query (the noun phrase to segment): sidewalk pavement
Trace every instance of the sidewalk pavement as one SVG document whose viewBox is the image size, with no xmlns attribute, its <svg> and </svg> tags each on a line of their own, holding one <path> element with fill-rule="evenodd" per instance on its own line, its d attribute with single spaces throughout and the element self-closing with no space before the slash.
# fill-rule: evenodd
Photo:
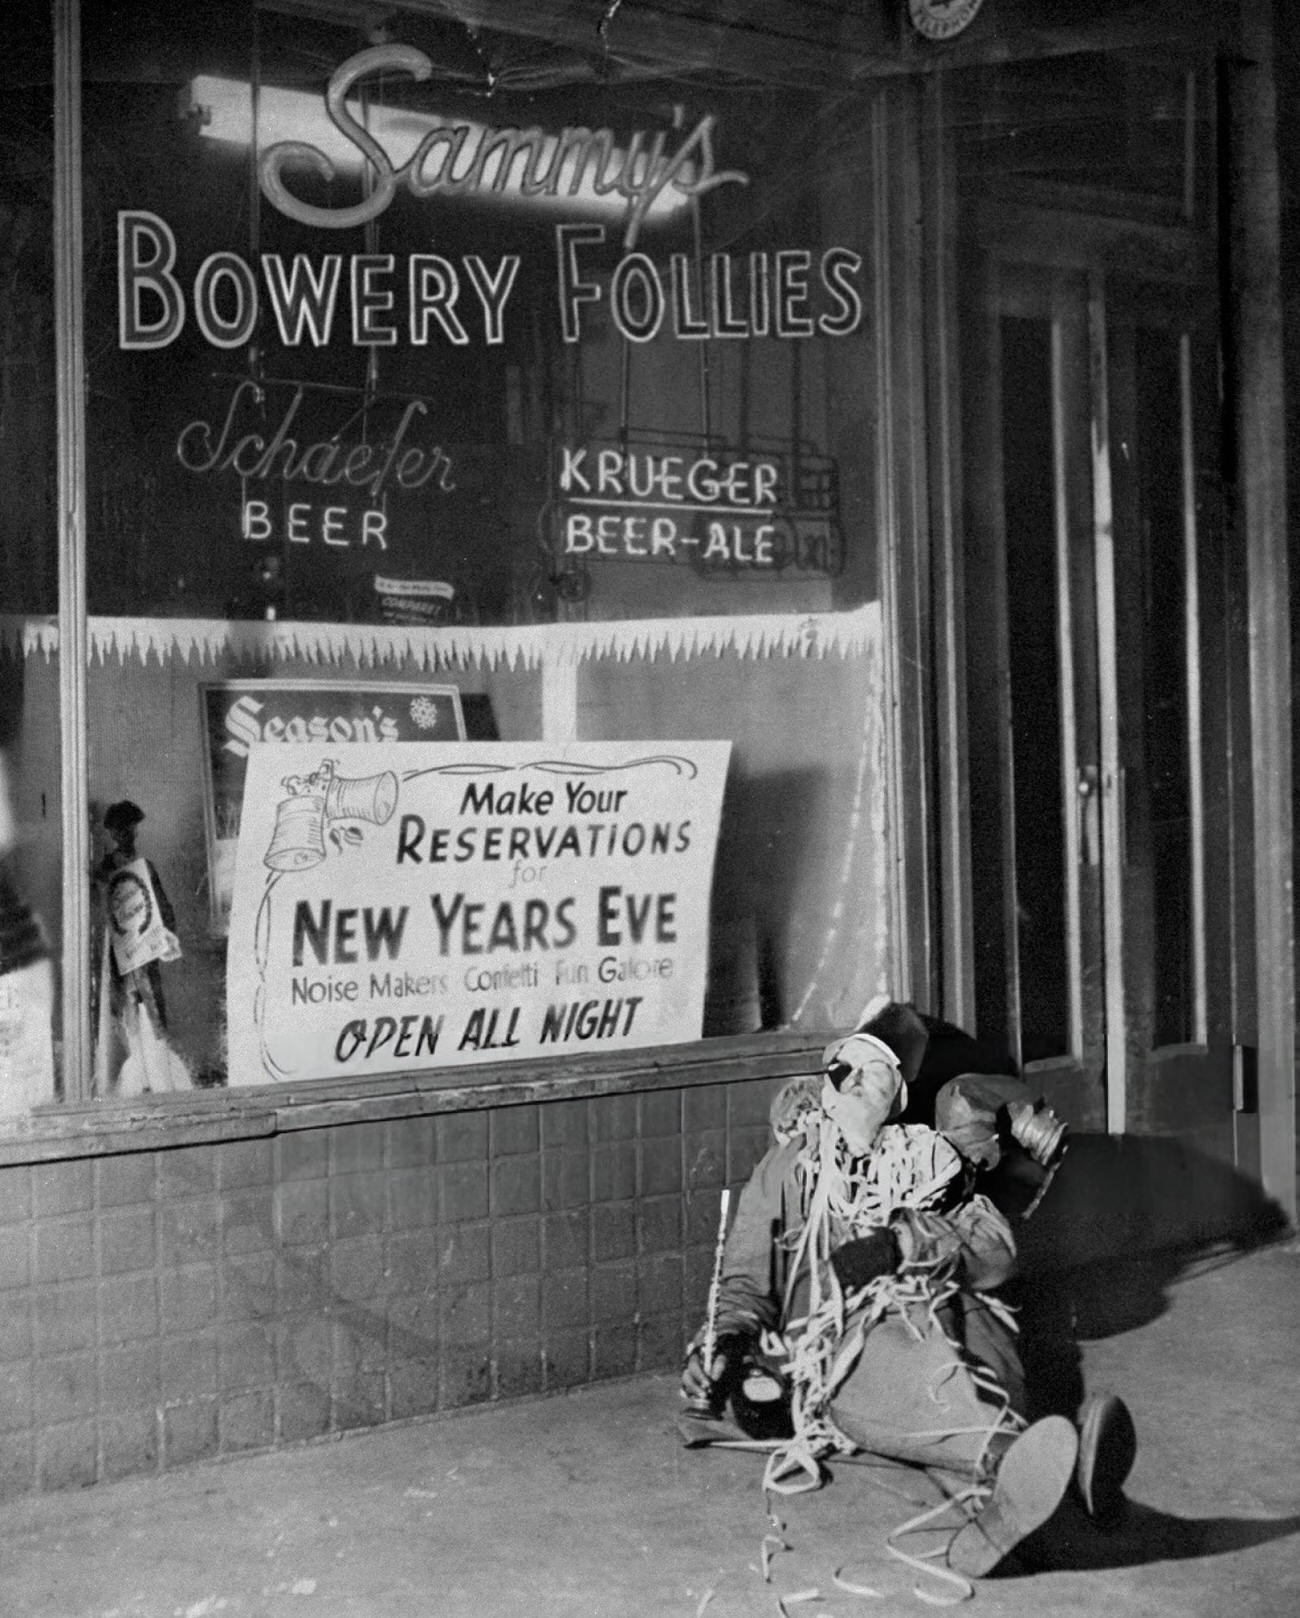
<svg viewBox="0 0 1300 1618">
<path fill-rule="evenodd" d="M 759 1484 L 763 1461 L 746 1453 L 685 1451 L 674 1433 L 675 1378 L 654 1374 L 543 1399 L 477 1409 L 288 1451 L 199 1466 L 182 1472 L 11 1503 L 0 1511 L 0 1613 L 10 1618 L 502 1618 L 791 1618 L 922 1615 L 957 1593 L 889 1556 L 886 1536 L 939 1493 L 925 1474 L 889 1466 L 839 1465 L 824 1490 L 775 1502 L 787 1549 L 772 1552 L 769 1583 L 762 1578 L 762 1541 L 770 1526 Z M 1300 1612 L 1300 1246 L 1296 1242 L 1200 1262 L 1190 1270 L 1146 1259 L 1147 1310 L 1104 1325 L 1117 1268 L 1080 1284 L 1080 1320 L 1107 1333 L 1082 1344 L 1086 1383 L 1122 1391 L 1133 1409 L 1141 1441 L 1124 1522 L 1106 1537 L 1087 1530 L 1081 1518 L 1055 1523 L 1029 1550 L 1034 1570 L 982 1581 L 964 1608 L 975 1618 L 1105 1614 L 1110 1618 L 1287 1618 Z M 836 1586 L 837 1571 L 848 1585 L 873 1587 L 879 1599 Z M 821 1599 L 777 1601 L 816 1588 Z"/>
</svg>

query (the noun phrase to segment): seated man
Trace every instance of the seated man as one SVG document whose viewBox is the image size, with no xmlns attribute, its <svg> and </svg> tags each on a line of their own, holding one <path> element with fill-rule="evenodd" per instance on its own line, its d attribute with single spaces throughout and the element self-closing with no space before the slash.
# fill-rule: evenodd
<svg viewBox="0 0 1300 1618">
<path fill-rule="evenodd" d="M 1017 1250 L 1008 1217 L 976 1185 L 977 1173 L 997 1165 L 999 1113 L 1047 1172 L 1060 1152 L 1064 1128 L 1014 1079 L 955 1078 L 934 1099 L 935 1124 L 901 1122 L 926 1042 L 925 1026 L 910 1008 L 889 1004 L 853 1034 L 828 1046 L 819 1082 L 788 1085 L 772 1108 L 776 1140 L 742 1192 L 727 1241 L 709 1324 L 691 1346 L 681 1388 L 693 1409 L 719 1413 L 728 1401 L 739 1426 L 772 1448 L 765 1484 L 779 1491 L 818 1486 L 823 1456 L 859 1451 L 959 1475 L 970 1513 L 948 1545 L 948 1566 L 969 1577 L 984 1576 L 1056 1511 L 1073 1479 L 1094 1516 L 1113 1511 L 1133 1456 L 1133 1427 L 1123 1403 L 1107 1395 L 1092 1403 L 1081 1436 L 1064 1416 L 1026 1422 L 1024 1381 L 1011 1314 L 993 1294 L 1013 1272 Z M 713 1342 L 712 1364 L 704 1365 L 704 1341 Z"/>
</svg>

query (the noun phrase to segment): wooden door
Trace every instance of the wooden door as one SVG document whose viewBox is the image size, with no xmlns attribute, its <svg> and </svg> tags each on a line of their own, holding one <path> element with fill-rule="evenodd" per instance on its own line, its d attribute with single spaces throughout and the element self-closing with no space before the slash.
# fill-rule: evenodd
<svg viewBox="0 0 1300 1618">
<path fill-rule="evenodd" d="M 1069 262 L 1045 268 L 985 253 L 968 281 L 963 362 L 969 759 L 976 1002 L 980 1032 L 999 1040 L 1076 1126 L 1184 1134 L 1217 1155 L 1232 1155 L 1233 1099 L 1229 962 L 1230 806 L 1225 775 L 1228 666 L 1221 573 L 1217 348 L 1212 308 L 1187 289 L 1107 276 L 1104 264 Z"/>
</svg>

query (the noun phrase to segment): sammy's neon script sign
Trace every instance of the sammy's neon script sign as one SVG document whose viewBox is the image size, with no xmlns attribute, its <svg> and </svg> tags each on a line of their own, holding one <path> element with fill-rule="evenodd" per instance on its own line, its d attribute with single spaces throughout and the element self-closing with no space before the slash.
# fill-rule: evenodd
<svg viewBox="0 0 1300 1618">
<path fill-rule="evenodd" d="M 668 151 L 668 132 L 635 131 L 625 149 L 616 147 L 612 130 L 566 127 L 557 138 L 538 128 L 486 128 L 437 120 L 426 130 L 410 158 L 398 168 L 376 137 L 351 114 L 345 99 L 354 86 L 371 75 L 405 73 L 417 81 L 430 79 L 434 65 L 424 53 L 409 45 L 393 44 L 369 48 L 348 59 L 333 74 L 324 97 L 327 116 L 342 138 L 360 153 L 371 174 L 367 197 L 352 206 L 325 208 L 302 202 L 288 187 L 283 170 L 291 163 L 306 163 L 328 181 L 335 177 L 335 165 L 323 151 L 306 141 L 279 142 L 261 154 L 258 165 L 260 188 L 276 208 L 301 224 L 344 230 L 371 222 L 388 208 L 402 182 L 414 197 L 507 189 L 518 164 L 517 193 L 525 198 L 577 195 L 589 169 L 592 188 L 598 196 L 618 195 L 626 202 L 624 246 L 631 250 L 651 206 L 671 187 L 685 199 L 697 197 L 725 183 L 748 184 L 748 176 L 738 171 L 716 171 L 712 145 L 713 115 L 702 117 L 674 150 Z"/>
</svg>

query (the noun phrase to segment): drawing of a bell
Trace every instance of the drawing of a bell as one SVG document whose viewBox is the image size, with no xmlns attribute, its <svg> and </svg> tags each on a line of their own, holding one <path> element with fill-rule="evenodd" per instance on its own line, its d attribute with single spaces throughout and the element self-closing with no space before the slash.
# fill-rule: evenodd
<svg viewBox="0 0 1300 1618">
<path fill-rule="evenodd" d="M 394 771 L 385 771 L 372 776 L 360 778 L 335 777 L 330 780 L 325 793 L 325 814 L 328 819 L 356 819 L 384 825 L 393 813 L 398 798 L 398 782 Z"/>
<path fill-rule="evenodd" d="M 293 872 L 306 870 L 325 860 L 324 825 L 326 810 L 326 797 L 317 793 L 308 793 L 284 798 L 277 807 L 275 824 L 271 841 L 264 856 L 264 864 L 273 870 Z"/>
</svg>

